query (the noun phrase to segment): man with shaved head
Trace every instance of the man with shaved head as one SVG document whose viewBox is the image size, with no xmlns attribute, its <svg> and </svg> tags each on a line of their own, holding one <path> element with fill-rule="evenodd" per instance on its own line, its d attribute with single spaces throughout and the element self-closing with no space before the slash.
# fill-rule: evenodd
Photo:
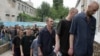
<svg viewBox="0 0 100 56">
<path fill-rule="evenodd" d="M 70 30 L 70 41 L 69 45 L 70 43 L 69 47 L 69 51 L 68 52 L 70 56 L 72 56 L 74 53 L 74 56 L 92 56 L 93 52 L 93 45 L 95 33 L 96 27 L 96 20 L 93 16 L 93 13 L 94 15 L 99 8 L 99 4 L 95 1 L 92 1 L 88 6 L 86 10 L 85 11 L 78 14 L 73 18 Z"/>
<path fill-rule="evenodd" d="M 69 32 L 71 24 L 72 19 L 78 12 L 79 11 L 75 8 L 71 8 L 69 11 L 68 16 L 65 17 L 65 19 L 63 19 L 58 23 L 56 31 L 57 35 L 56 33 L 56 43 L 54 51 L 55 51 L 57 54 L 59 50 L 60 51 L 62 55 L 63 56 L 70 56 L 68 55 L 69 43 Z"/>
</svg>

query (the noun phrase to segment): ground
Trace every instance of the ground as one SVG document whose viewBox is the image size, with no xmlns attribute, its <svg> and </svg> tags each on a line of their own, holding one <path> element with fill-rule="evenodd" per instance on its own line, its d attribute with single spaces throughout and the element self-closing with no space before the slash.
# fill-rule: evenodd
<svg viewBox="0 0 100 56">
<path fill-rule="evenodd" d="M 0 56 L 12 56 L 12 54 L 11 50 L 8 51 L 2 54 L 0 54 Z"/>
</svg>

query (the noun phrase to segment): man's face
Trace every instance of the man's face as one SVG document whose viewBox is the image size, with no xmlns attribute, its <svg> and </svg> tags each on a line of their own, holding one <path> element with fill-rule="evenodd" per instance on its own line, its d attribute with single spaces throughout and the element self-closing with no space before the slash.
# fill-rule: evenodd
<svg viewBox="0 0 100 56">
<path fill-rule="evenodd" d="M 93 6 L 89 6 L 88 11 L 88 15 L 92 15 L 95 14 L 98 9 L 98 7 L 94 5 Z"/>
<path fill-rule="evenodd" d="M 53 27 L 54 21 L 53 23 L 53 19 L 49 19 L 47 22 L 47 25 L 51 27 Z"/>
<path fill-rule="evenodd" d="M 29 36 L 31 35 L 31 30 L 29 29 L 26 31 L 26 35 Z"/>
<path fill-rule="evenodd" d="M 73 10 L 71 13 L 71 17 L 73 18 L 78 12 L 78 10 Z"/>
<path fill-rule="evenodd" d="M 20 29 L 19 33 L 22 37 L 23 34 L 23 31 L 21 30 Z"/>
</svg>

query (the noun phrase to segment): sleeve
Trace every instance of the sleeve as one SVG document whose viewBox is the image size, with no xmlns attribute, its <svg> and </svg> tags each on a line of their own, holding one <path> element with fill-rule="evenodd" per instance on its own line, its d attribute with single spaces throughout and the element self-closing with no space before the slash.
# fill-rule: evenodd
<svg viewBox="0 0 100 56">
<path fill-rule="evenodd" d="M 72 21 L 71 26 L 69 32 L 70 34 L 74 34 L 75 36 L 77 28 L 77 23 L 78 19 L 77 21 L 78 17 L 75 16 Z"/>
<path fill-rule="evenodd" d="M 63 23 L 62 25 L 62 23 L 63 21 L 62 20 L 58 23 L 56 32 L 59 36 L 61 33 Z"/>
<path fill-rule="evenodd" d="M 92 35 L 95 35 L 96 29 L 96 19 L 94 17 L 94 23 L 91 27 L 92 32 L 90 32 L 94 34 Z"/>
<path fill-rule="evenodd" d="M 34 46 L 34 39 L 33 41 L 30 48 L 32 48 L 33 50 Z"/>
<path fill-rule="evenodd" d="M 53 45 L 55 45 L 55 41 L 56 37 L 55 38 L 56 34 L 56 31 L 54 29 L 54 34 L 53 41 Z"/>
<path fill-rule="evenodd" d="M 36 37 L 33 35 L 32 38 L 34 41 Z"/>
<path fill-rule="evenodd" d="M 38 41 L 38 46 L 40 47 L 42 44 L 43 39 L 42 41 L 43 34 L 42 31 L 39 32 Z"/>
</svg>

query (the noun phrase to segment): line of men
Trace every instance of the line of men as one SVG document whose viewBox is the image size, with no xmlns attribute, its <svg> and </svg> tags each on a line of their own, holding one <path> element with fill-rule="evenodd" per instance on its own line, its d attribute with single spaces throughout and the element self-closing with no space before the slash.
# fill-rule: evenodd
<svg viewBox="0 0 100 56">
<path fill-rule="evenodd" d="M 39 34 L 35 40 L 34 39 L 32 43 L 32 39 L 30 37 L 28 38 L 22 38 L 21 43 L 21 45 L 19 42 L 20 50 L 19 48 L 20 52 L 18 53 L 22 55 L 21 56 L 57 56 L 57 55 L 60 51 L 61 55 L 62 56 L 92 56 L 93 52 L 93 45 L 95 33 L 96 27 L 96 20 L 93 15 L 99 8 L 99 4 L 95 1 L 92 1 L 88 6 L 86 10 L 80 13 L 77 12 L 79 11 L 75 8 L 71 8 L 69 11 L 69 13 L 67 17 L 59 22 L 56 30 L 54 29 L 53 28 L 53 19 L 51 18 L 46 19 L 46 24 L 47 24 L 44 28 L 39 31 Z M 14 55 L 16 56 L 20 56 L 20 55 Z M 30 32 L 26 33 L 29 34 L 29 33 Z M 30 39 L 30 41 L 27 40 Z M 20 32 L 19 35 L 21 34 Z"/>
</svg>

